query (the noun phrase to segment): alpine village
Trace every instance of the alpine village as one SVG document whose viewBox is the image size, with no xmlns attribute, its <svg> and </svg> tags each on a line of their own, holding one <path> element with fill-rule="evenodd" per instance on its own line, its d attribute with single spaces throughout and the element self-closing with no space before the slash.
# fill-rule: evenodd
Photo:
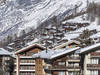
<svg viewBox="0 0 100 75">
<path fill-rule="evenodd" d="M 100 75 L 100 0 L 0 0 L 0 75 Z"/>
</svg>

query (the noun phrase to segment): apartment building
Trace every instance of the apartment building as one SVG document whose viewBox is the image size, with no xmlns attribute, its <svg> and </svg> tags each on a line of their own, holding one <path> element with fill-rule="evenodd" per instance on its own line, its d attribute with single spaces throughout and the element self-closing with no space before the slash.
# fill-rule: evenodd
<svg viewBox="0 0 100 75">
<path fill-rule="evenodd" d="M 36 44 L 26 47 L 25 48 L 18 51 L 16 53 L 17 56 L 16 61 L 15 75 L 100 75 L 100 49 L 99 51 L 100 47 L 100 43 L 97 43 L 93 45 L 82 48 L 78 47 L 79 43 L 75 43 L 75 41 L 73 42 L 67 43 L 61 44 L 61 45 L 56 47 L 52 49 L 45 50 L 45 48 L 38 44 Z"/>
<path fill-rule="evenodd" d="M 15 53 L 17 57 L 16 58 L 16 64 L 15 62 L 16 65 L 14 75 L 35 75 L 35 66 L 36 64 L 34 58 L 32 58 L 32 55 L 36 53 L 40 53 L 39 52 L 44 50 L 45 48 L 38 44 L 34 44 L 34 45 L 29 46 L 17 51 L 16 53 Z"/>
<path fill-rule="evenodd" d="M 2 48 L 0 48 L 0 70 L 3 70 L 5 73 L 5 75 L 10 75 L 9 72 L 6 71 L 6 66 L 7 62 L 10 58 L 10 52 L 9 52 L 6 50 Z M 1 68 L 1 66 L 2 66 L 2 67 Z M 1 75 L 1 72 L 0 74 Z"/>
<path fill-rule="evenodd" d="M 62 49 L 58 50 L 60 49 L 56 50 L 48 50 L 48 52 L 44 51 L 41 52 L 33 55 L 32 57 L 36 59 L 36 62 L 39 64 L 36 64 L 38 68 L 37 70 L 36 68 L 36 74 L 34 75 L 80 75 L 81 71 L 80 66 L 80 56 L 74 52 L 78 49 L 80 48 L 78 47 L 74 48 L 66 48 Z"/>
<path fill-rule="evenodd" d="M 34 58 L 35 58 L 35 60 L 38 64 L 37 63 L 38 71 L 36 68 L 36 74 L 34 75 L 100 75 L 100 43 L 98 43 L 96 44 L 82 48 L 78 47 L 72 48 L 68 48 L 53 50 L 43 51 L 34 55 L 31 56 Z"/>
<path fill-rule="evenodd" d="M 82 72 L 81 70 L 82 73 L 80 74 L 85 75 L 100 75 L 100 43 L 98 43 L 84 48 L 81 48 L 79 53 L 80 53 L 81 58 L 81 62 L 82 66 L 81 65 L 82 70 L 81 68 Z"/>
</svg>

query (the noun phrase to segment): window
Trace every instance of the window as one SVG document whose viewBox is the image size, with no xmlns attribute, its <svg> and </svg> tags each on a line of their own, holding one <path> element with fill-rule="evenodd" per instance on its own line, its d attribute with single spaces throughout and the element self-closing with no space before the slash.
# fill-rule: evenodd
<svg viewBox="0 0 100 75">
<path fill-rule="evenodd" d="M 34 70 L 35 68 L 35 66 L 20 66 L 20 69 L 23 70 Z"/>
<path fill-rule="evenodd" d="M 90 75 L 98 75 L 98 70 L 91 70 L 90 73 Z"/>
<path fill-rule="evenodd" d="M 68 75 L 80 75 L 80 73 L 78 72 L 68 72 Z"/>
<path fill-rule="evenodd" d="M 58 72 L 58 75 L 65 75 L 65 72 Z"/>
<path fill-rule="evenodd" d="M 98 61 L 100 61 L 96 58 L 92 58 L 91 60 L 91 64 L 98 64 Z"/>
<path fill-rule="evenodd" d="M 68 75 L 73 75 L 73 72 L 68 72 Z"/>
<path fill-rule="evenodd" d="M 20 62 L 23 63 L 35 63 L 35 60 L 31 59 L 26 59 L 28 60 L 24 59 L 21 59 Z"/>
<path fill-rule="evenodd" d="M 66 65 L 65 64 L 65 62 L 59 62 L 58 64 L 62 66 Z"/>
</svg>

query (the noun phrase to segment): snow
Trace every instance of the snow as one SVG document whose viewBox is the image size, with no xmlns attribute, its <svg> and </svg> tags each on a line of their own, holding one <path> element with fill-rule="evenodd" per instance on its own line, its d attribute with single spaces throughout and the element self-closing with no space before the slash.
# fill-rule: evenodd
<svg viewBox="0 0 100 75">
<path fill-rule="evenodd" d="M 100 25 L 97 24 L 98 18 L 95 18 L 97 19 L 93 22 L 87 21 L 85 20 L 84 22 L 81 18 L 81 16 L 78 17 L 67 21 L 64 21 L 64 23 L 68 22 L 75 23 L 90 23 L 90 25 L 85 27 L 82 27 L 74 31 L 71 31 L 66 33 L 64 38 L 62 39 L 66 39 L 70 40 L 78 37 L 84 30 L 89 29 L 87 30 L 92 30 L 96 29 L 98 33 L 91 36 L 90 35 L 91 38 L 95 37 L 99 37 L 100 35 Z"/>
<path fill-rule="evenodd" d="M 47 50 L 47 53 L 46 50 L 39 53 L 35 54 L 32 55 L 33 58 L 37 58 L 38 57 L 48 59 L 52 59 L 57 57 L 68 53 L 76 50 L 80 48 L 78 47 L 74 48 L 69 48 L 71 49 L 67 48 L 63 49 L 51 50 Z"/>
<path fill-rule="evenodd" d="M 67 47 L 69 44 L 73 43 L 80 44 L 80 42 L 75 40 L 69 40 L 69 41 L 65 43 L 61 43 L 61 45 L 59 45 L 53 48 L 54 50 L 57 49 L 61 48 L 65 46 Z"/>
<path fill-rule="evenodd" d="M 66 10 L 74 8 L 74 7 L 76 4 L 80 4 L 82 1 L 83 3 L 80 9 L 78 10 L 81 10 L 86 4 L 86 0 L 85 1 L 81 0 L 43 0 L 40 2 L 36 4 L 30 5 L 28 6 L 18 5 L 17 0 L 9 0 L 7 4 L 7 6 L 4 6 L 6 5 L 0 7 L 0 10 L 2 10 L 0 13 L 1 13 L 0 16 L 1 16 L 0 21 L 0 29 L 3 29 L 1 30 L 0 31 L 1 33 L 0 34 L 1 36 L 0 37 L 1 37 L 7 34 L 11 34 L 13 30 L 13 34 L 15 30 L 15 34 L 17 31 L 19 35 L 20 33 L 18 32 L 22 32 L 21 31 L 31 27 L 35 29 L 36 28 L 40 25 L 39 24 L 51 17 L 55 15 L 57 15 L 66 11 Z"/>
<path fill-rule="evenodd" d="M 89 0 L 89 2 L 91 2 L 100 3 L 100 0 Z"/>
<path fill-rule="evenodd" d="M 0 48 L 0 55 L 10 55 L 11 53 L 6 50 L 2 48 Z"/>
<path fill-rule="evenodd" d="M 85 20 L 82 19 L 82 16 L 78 16 L 80 17 L 77 17 L 73 19 L 67 20 L 69 21 L 64 21 L 64 23 L 68 22 L 69 23 L 91 23 L 89 21 Z M 85 13 L 84 16 L 86 15 Z"/>
<path fill-rule="evenodd" d="M 31 45 L 37 42 L 39 42 L 39 39 L 36 38 L 32 41 L 27 43 L 27 45 Z"/>
<path fill-rule="evenodd" d="M 21 49 L 15 52 L 15 54 L 16 54 L 23 51 L 28 49 L 29 48 L 33 47 L 33 46 L 37 45 L 43 48 L 46 48 L 44 47 L 40 44 L 35 43 L 33 44 L 32 44 Z"/>
<path fill-rule="evenodd" d="M 95 34 L 91 36 L 89 37 L 91 38 L 100 38 L 100 32 L 99 32 Z"/>
<path fill-rule="evenodd" d="M 78 47 L 76 48 L 69 49 L 59 53 L 55 54 L 50 57 L 50 59 L 52 59 L 65 54 L 69 53 L 78 49 L 80 48 Z"/>
<path fill-rule="evenodd" d="M 84 47 L 86 48 L 81 48 L 79 51 L 79 53 L 83 53 L 94 49 L 95 48 L 99 48 L 100 47 L 100 43 L 96 43 L 96 44 L 90 46 Z"/>
<path fill-rule="evenodd" d="M 64 38 L 62 39 L 66 39 L 70 40 L 78 37 L 80 33 L 75 34 L 73 31 L 70 35 L 70 33 L 66 33 Z"/>
<path fill-rule="evenodd" d="M 7 45 L 9 45 L 10 46 L 15 44 L 13 43 L 11 43 Z"/>
</svg>

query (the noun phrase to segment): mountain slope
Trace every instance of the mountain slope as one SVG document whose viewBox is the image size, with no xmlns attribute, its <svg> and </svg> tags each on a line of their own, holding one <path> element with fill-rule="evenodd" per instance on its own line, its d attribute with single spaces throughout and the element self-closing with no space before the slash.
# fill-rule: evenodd
<svg viewBox="0 0 100 75">
<path fill-rule="evenodd" d="M 1 38 L 3 35 L 3 37 L 8 35 L 16 32 L 20 32 L 21 30 L 26 29 L 28 30 L 29 26 L 30 27 L 36 28 L 38 25 L 39 24 L 46 20 L 47 19 L 52 16 L 57 15 L 64 12 L 65 11 L 69 8 L 74 8 L 74 5 L 80 3 L 78 2 L 82 0 L 73 0 L 75 1 L 71 0 L 73 1 L 69 0 L 8 0 L 6 5 L 4 5 L 0 6 L 0 34 Z"/>
<path fill-rule="evenodd" d="M 57 15 L 61 14 L 70 9 L 72 9 L 76 6 L 74 5 L 79 5 L 81 2 L 82 4 L 79 10 L 81 10 L 86 7 L 86 2 L 87 0 L 82 1 L 84 0 L 7 0 L 7 4 L 5 5 L 0 6 L 0 37 L 1 39 L 7 36 L 7 35 L 11 35 L 16 33 L 20 35 L 20 33 L 23 29 L 24 30 L 27 32 L 29 31 L 31 27 L 34 29 L 36 28 L 43 22 L 51 17 L 55 16 L 54 15 L 58 16 Z M 100 0 L 95 0 L 97 2 Z M 89 0 L 89 1 L 93 1 L 94 0 Z"/>
</svg>

